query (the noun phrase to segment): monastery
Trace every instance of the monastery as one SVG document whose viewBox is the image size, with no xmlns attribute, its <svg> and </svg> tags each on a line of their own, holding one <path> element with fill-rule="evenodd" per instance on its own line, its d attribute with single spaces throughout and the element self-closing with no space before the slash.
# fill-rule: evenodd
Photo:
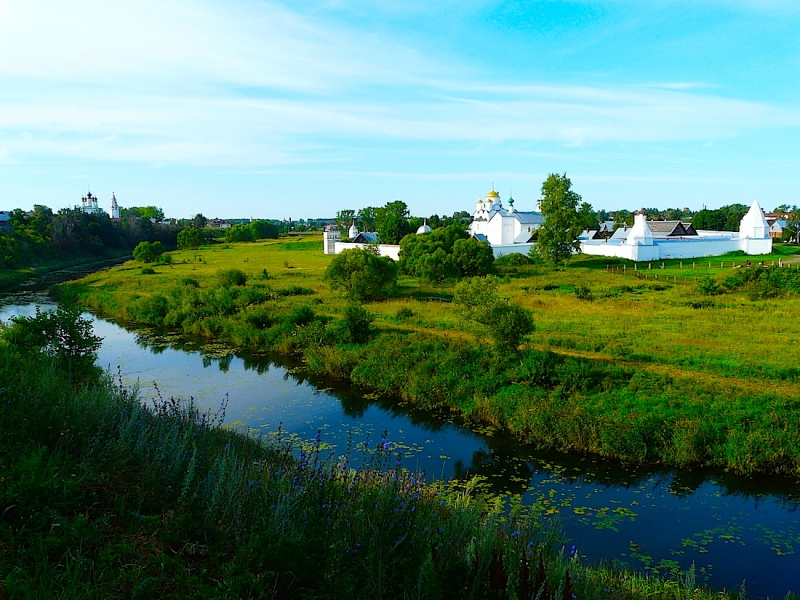
<svg viewBox="0 0 800 600">
<path fill-rule="evenodd" d="M 648 221 L 643 211 L 636 215 L 633 227 L 617 229 L 612 236 L 604 239 L 592 239 L 592 235 L 581 236 L 588 238 L 581 240 L 580 250 L 583 254 L 625 258 L 637 262 L 664 259 L 684 259 L 714 256 L 740 250 L 749 255 L 771 254 L 773 240 L 770 236 L 770 229 L 759 203 L 755 201 L 740 222 L 739 232 L 695 230 L 691 224 L 678 221 Z"/>
<path fill-rule="evenodd" d="M 757 200 L 742 219 L 738 232 L 695 230 L 692 224 L 679 221 L 648 221 L 645 212 L 637 213 L 633 227 L 621 227 L 611 233 L 612 223 L 599 224 L 598 230 L 585 232 L 580 238 L 580 252 L 585 254 L 623 258 L 638 262 L 665 259 L 687 259 L 714 256 L 740 250 L 749 255 L 771 254 L 773 240 L 770 234 L 770 227 Z M 485 197 L 477 202 L 469 232 L 473 237 L 490 245 L 496 258 L 513 253 L 527 254 L 535 242 L 535 232 L 544 221 L 541 213 L 532 211 L 517 211 L 513 197 L 509 197 L 508 208 L 504 207 L 499 194 L 493 188 Z M 324 254 L 337 254 L 345 249 L 377 244 L 380 255 L 398 260 L 400 246 L 380 244 L 376 233 L 359 231 L 354 220 L 348 231 L 348 241 L 343 241 L 336 225 L 327 226 L 324 235 Z M 416 234 L 424 234 L 432 229 L 426 223 L 417 230 Z"/>
</svg>

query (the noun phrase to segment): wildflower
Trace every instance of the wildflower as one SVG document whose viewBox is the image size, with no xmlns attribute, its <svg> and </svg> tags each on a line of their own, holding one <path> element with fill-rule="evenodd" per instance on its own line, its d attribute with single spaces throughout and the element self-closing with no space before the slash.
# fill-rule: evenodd
<svg viewBox="0 0 800 600">
<path fill-rule="evenodd" d="M 577 550 L 576 545 L 573 544 L 571 547 L 569 556 L 572 557 L 574 557 L 576 553 Z"/>
<path fill-rule="evenodd" d="M 516 531 L 511 534 L 512 539 L 518 536 L 519 536 L 519 531 Z"/>
</svg>

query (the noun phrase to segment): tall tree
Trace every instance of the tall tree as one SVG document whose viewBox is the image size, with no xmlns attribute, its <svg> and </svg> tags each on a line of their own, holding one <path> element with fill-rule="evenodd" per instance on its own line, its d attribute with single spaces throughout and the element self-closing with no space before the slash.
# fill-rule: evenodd
<svg viewBox="0 0 800 600">
<path fill-rule="evenodd" d="M 336 224 L 340 230 L 346 233 L 356 215 L 356 211 L 351 209 L 338 210 L 336 216 Z"/>
<path fill-rule="evenodd" d="M 375 227 L 380 243 L 387 244 L 397 244 L 406 235 L 411 232 L 408 220 L 410 215 L 407 205 L 402 201 L 397 200 L 386 204 L 386 206 L 376 209 Z"/>
<path fill-rule="evenodd" d="M 377 208 L 369 206 L 359 210 L 357 214 L 357 218 L 362 227 L 363 231 L 371 232 L 375 231 L 376 224 Z"/>
<path fill-rule="evenodd" d="M 583 228 L 578 212 L 578 206 L 582 197 L 571 189 L 571 182 L 566 175 L 550 174 L 542 185 L 541 191 L 540 210 L 544 218 L 544 222 L 537 231 L 537 240 L 534 249 L 539 256 L 552 263 L 558 264 L 569 259 L 574 251 L 580 247 L 580 243 L 577 239 Z"/>
</svg>

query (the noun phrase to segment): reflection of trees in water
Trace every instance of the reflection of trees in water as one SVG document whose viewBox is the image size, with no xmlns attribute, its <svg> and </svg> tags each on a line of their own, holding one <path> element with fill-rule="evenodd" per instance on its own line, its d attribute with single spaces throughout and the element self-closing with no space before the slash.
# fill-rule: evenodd
<svg viewBox="0 0 800 600">
<path fill-rule="evenodd" d="M 202 363 L 204 368 L 207 368 L 216 363 L 220 371 L 226 373 L 228 372 L 234 356 L 233 354 L 228 354 L 220 357 L 214 357 L 206 355 L 202 355 Z"/>
<path fill-rule="evenodd" d="M 651 465 L 627 465 L 612 459 L 536 448 L 500 431 L 491 437 L 476 434 L 456 420 L 401 404 L 398 398 L 372 397 L 368 392 L 347 382 L 305 372 L 301 361 L 281 355 L 258 355 L 238 352 L 219 358 L 201 356 L 205 369 L 217 362 L 221 372 L 228 372 L 234 357 L 241 359 L 245 370 L 265 374 L 273 367 L 284 369 L 284 381 L 294 380 L 297 386 L 308 384 L 333 396 L 340 402 L 345 415 L 354 420 L 362 419 L 370 406 L 376 406 L 393 416 L 404 416 L 416 427 L 431 433 L 439 432 L 450 426 L 459 426 L 462 432 L 482 439 L 489 450 L 474 451 L 469 466 L 458 460 L 453 464 L 455 478 L 463 478 L 477 474 L 487 477 L 492 490 L 520 493 L 526 490 L 536 471 L 550 471 L 564 481 L 573 484 L 586 482 L 607 487 L 646 487 L 654 491 L 665 488 L 678 497 L 689 497 L 707 483 L 718 485 L 722 494 L 756 500 L 770 497 L 779 501 L 786 510 L 795 511 L 800 503 L 800 488 L 796 479 L 773 476 L 744 477 L 717 469 L 698 468 L 677 470 Z M 190 353 L 198 353 L 203 341 L 162 335 L 150 328 L 135 332 L 135 343 L 157 355 L 169 348 Z"/>
<path fill-rule="evenodd" d="M 522 460 L 513 460 L 517 457 L 501 456 L 494 453 L 490 449 L 486 450 L 481 449 L 473 452 L 469 466 L 462 461 L 454 461 L 454 478 L 465 480 L 477 475 L 487 478 L 488 489 L 495 493 L 501 493 L 522 494 L 527 491 L 534 474 L 533 466 L 530 462 Z"/>
</svg>

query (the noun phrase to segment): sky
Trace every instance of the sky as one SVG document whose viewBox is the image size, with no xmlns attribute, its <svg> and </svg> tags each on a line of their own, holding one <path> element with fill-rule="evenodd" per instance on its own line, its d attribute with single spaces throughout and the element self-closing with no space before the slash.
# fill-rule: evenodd
<svg viewBox="0 0 800 600">
<path fill-rule="evenodd" d="M 476 200 L 494 187 L 505 201 L 512 193 L 518 210 L 535 210 L 542 183 L 549 173 L 566 173 L 576 191 L 596 209 L 699 208 L 758 200 L 765 209 L 800 202 L 800 0 L 438 0 L 297 0 L 285 3 L 249 0 L 69 0 L 0 0 L 0 210 L 45 205 L 55 209 L 75 206 L 89 189 L 107 206 L 113 191 L 121 207 L 157 205 L 170 217 L 309 219 L 403 199 L 416 216 L 474 210 Z"/>
</svg>

